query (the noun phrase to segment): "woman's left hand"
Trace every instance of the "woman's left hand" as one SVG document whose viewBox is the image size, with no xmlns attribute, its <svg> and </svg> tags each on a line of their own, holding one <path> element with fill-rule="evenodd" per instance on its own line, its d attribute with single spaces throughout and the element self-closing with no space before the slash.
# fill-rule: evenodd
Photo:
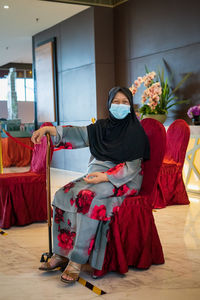
<svg viewBox="0 0 200 300">
<path fill-rule="evenodd" d="M 96 184 L 101 182 L 105 182 L 108 181 L 108 178 L 106 173 L 98 172 L 94 172 L 87 175 L 87 176 L 83 178 L 86 182 L 92 184 Z"/>
</svg>

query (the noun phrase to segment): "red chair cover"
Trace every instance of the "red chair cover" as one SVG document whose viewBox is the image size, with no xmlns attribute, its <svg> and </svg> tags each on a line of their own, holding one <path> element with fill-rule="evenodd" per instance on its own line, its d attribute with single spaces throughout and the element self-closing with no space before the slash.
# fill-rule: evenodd
<svg viewBox="0 0 200 300">
<path fill-rule="evenodd" d="M 111 220 L 107 246 L 103 267 L 101 271 L 97 270 L 94 270 L 94 276 L 101 276 L 110 271 L 117 271 L 120 273 L 125 273 L 128 271 L 128 267 L 131 266 L 141 269 L 147 269 L 153 264 L 160 264 L 164 263 L 164 258 L 162 248 L 155 224 L 152 212 L 152 194 L 162 162 L 165 151 L 166 139 L 166 135 L 164 127 L 161 123 L 153 119 L 144 119 L 141 123 L 149 139 L 150 145 L 150 160 L 144 162 L 143 165 L 144 177 L 140 193 L 136 196 L 130 196 L 125 199 L 118 211 Z"/>
<path fill-rule="evenodd" d="M 13 225 L 24 225 L 29 224 L 33 222 L 47 220 L 47 210 L 46 187 L 46 150 L 47 144 L 46 137 L 43 137 L 41 143 L 41 144 L 34 146 L 30 171 L 22 173 L 0 174 L 0 227 L 4 228 L 8 228 Z"/>
<path fill-rule="evenodd" d="M 183 204 L 188 204 L 190 203 L 188 198 L 182 176 L 182 171 L 186 152 L 189 140 L 190 134 L 190 130 L 188 124 L 184 120 L 178 119 L 172 123 L 169 127 L 167 131 L 167 139 L 166 150 L 162 166 L 159 173 L 158 182 L 154 192 L 154 199 L 153 208 L 163 208 L 168 205 Z"/>
</svg>

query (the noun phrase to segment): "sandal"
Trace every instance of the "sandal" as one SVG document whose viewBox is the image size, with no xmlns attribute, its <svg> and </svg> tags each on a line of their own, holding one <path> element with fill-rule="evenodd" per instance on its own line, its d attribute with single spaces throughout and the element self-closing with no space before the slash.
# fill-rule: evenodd
<svg viewBox="0 0 200 300">
<path fill-rule="evenodd" d="M 53 255 L 51 259 L 49 261 L 43 263 L 39 268 L 39 270 L 45 271 L 49 271 L 54 270 L 59 267 L 61 268 L 65 268 L 67 266 L 69 259 L 64 257 L 62 257 L 56 254 L 53 254 Z M 55 262 L 51 264 L 51 260 L 53 258 L 55 260 Z M 57 260 L 57 263 L 56 261 Z"/>
<path fill-rule="evenodd" d="M 79 278 L 80 271 L 81 269 L 81 265 L 75 263 L 71 261 L 70 260 L 67 267 L 62 274 L 60 279 L 61 279 L 62 282 L 68 283 L 72 283 L 76 282 Z M 63 276 L 64 274 L 70 277 L 71 279 L 72 280 L 64 278 L 63 277 Z M 68 266 L 70 267 L 68 271 Z"/>
</svg>

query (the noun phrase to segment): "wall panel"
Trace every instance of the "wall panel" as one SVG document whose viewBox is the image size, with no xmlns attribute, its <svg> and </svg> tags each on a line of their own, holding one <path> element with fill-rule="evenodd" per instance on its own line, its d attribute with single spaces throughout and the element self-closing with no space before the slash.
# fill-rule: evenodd
<svg viewBox="0 0 200 300">
<path fill-rule="evenodd" d="M 169 115 L 165 124 L 168 125 L 177 118 L 185 119 L 189 124 L 191 122 L 186 113 L 189 106 L 194 105 L 199 103 L 200 95 L 199 87 L 200 71 L 199 63 L 200 45 L 200 20 L 199 16 L 200 6 L 200 2 L 193 0 L 189 1 L 183 0 L 172 1 L 172 0 L 165 2 L 157 0 L 140 2 L 133 0 L 121 5 L 115 9 L 114 21 L 115 35 L 115 72 L 116 84 L 130 86 L 137 77 L 145 74 L 145 64 L 151 70 L 156 70 L 163 67 L 168 78 L 171 77 L 171 73 L 167 73 L 168 69 L 163 63 L 163 59 L 166 61 L 174 77 L 172 84 L 174 87 L 188 71 L 193 73 L 190 79 L 185 83 L 177 94 L 179 98 L 191 99 L 190 103 L 175 107 L 169 111 Z M 140 103 L 141 89 L 134 98 L 135 103 Z"/>
</svg>

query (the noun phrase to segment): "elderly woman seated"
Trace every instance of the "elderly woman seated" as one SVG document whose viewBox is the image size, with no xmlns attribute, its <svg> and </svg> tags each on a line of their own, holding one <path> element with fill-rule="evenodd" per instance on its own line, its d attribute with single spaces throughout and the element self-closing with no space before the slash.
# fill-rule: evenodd
<svg viewBox="0 0 200 300">
<path fill-rule="evenodd" d="M 149 144 L 148 139 L 134 112 L 132 95 L 128 88 L 116 87 L 110 90 L 108 100 L 109 118 L 100 120 L 95 123 L 85 127 L 71 126 L 45 127 L 41 128 L 33 133 L 32 140 L 35 143 L 39 143 L 43 135 L 48 132 L 55 137 L 55 142 L 57 145 L 71 143 L 72 148 L 80 148 L 89 146 L 92 157 L 88 167 L 87 175 L 69 183 L 56 192 L 53 203 L 53 250 L 54 254 L 48 262 L 42 263 L 39 269 L 46 271 L 52 270 L 60 266 L 66 267 L 61 276 L 61 280 L 66 283 L 70 283 L 75 282 L 78 278 L 81 266 L 89 260 L 92 267 L 101 271 L 103 264 L 107 240 L 106 234 L 108 229 L 109 222 L 114 211 L 120 206 L 127 195 L 133 195 L 139 192 L 142 182 L 141 163 L 143 159 L 149 159 Z"/>
</svg>

